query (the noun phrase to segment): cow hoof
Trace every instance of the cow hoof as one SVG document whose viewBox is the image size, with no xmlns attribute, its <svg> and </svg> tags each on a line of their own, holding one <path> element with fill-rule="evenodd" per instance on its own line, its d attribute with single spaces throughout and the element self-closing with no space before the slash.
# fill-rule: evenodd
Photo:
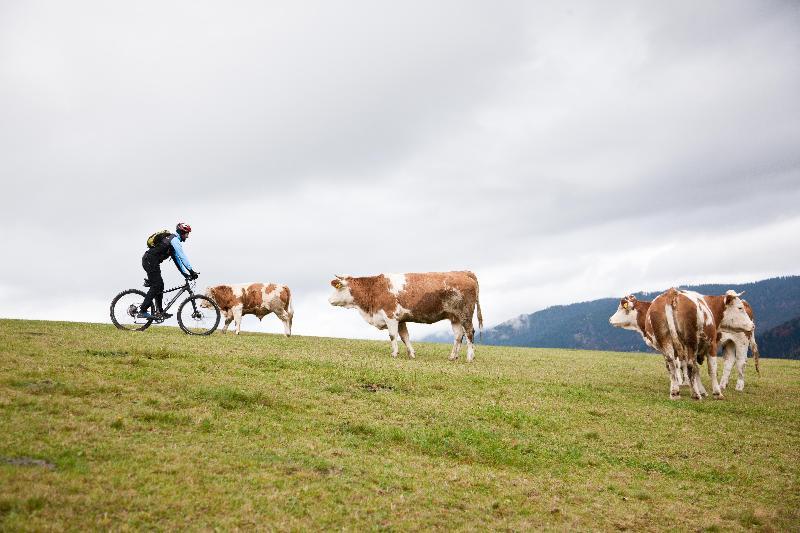
<svg viewBox="0 0 800 533">
<path fill-rule="evenodd" d="M 692 398 L 699 401 L 702 400 L 702 396 L 695 393 L 693 393 L 692 396 Z"/>
<path fill-rule="evenodd" d="M 700 394 L 700 397 L 703 398 L 707 397 L 708 395 L 706 391 L 702 391 Z"/>
<path fill-rule="evenodd" d="M 408 354 L 410 359 L 415 359 L 415 352 L 414 354 L 413 352 Z"/>
<path fill-rule="evenodd" d="M 681 392 L 672 392 L 670 395 L 670 399 L 673 400 L 679 400 L 681 396 L 680 393 Z"/>
<path fill-rule="evenodd" d="M 735 390 L 740 392 L 744 390 L 744 382 L 737 382 L 736 387 L 735 385 Z"/>
<path fill-rule="evenodd" d="M 720 400 L 724 399 L 722 392 L 714 392 L 713 395 L 714 399 Z"/>
<path fill-rule="evenodd" d="M 458 358 L 458 356 L 456 355 L 454 356 L 452 355 L 448 357 L 448 360 L 453 361 L 457 360 Z"/>
<path fill-rule="evenodd" d="M 720 385 L 720 389 L 722 390 L 726 390 L 727 388 L 727 382 L 721 382 Z"/>
</svg>

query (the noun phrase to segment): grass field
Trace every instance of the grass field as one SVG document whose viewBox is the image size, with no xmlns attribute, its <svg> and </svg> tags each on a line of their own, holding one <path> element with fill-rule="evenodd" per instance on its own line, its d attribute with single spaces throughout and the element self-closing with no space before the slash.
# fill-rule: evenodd
<svg viewBox="0 0 800 533">
<path fill-rule="evenodd" d="M 475 363 L 447 362 L 448 346 L 419 343 L 416 360 L 390 359 L 388 342 L 249 334 L 192 338 L 173 328 L 153 328 L 143 333 L 120 332 L 106 325 L 0 320 L 0 530 L 171 529 L 346 529 L 350 530 L 469 529 L 800 530 L 800 362 L 762 359 L 762 378 L 748 366 L 746 391 L 728 390 L 724 401 L 683 399 L 670 402 L 663 360 L 653 355 L 478 346 Z"/>
</svg>

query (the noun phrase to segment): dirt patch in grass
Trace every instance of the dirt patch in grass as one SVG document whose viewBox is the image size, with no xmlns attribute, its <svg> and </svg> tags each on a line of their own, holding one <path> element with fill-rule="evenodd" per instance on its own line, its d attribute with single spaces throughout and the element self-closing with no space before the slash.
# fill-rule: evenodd
<svg viewBox="0 0 800 533">
<path fill-rule="evenodd" d="M 395 388 L 391 385 L 380 383 L 362 383 L 358 386 L 364 390 L 370 392 L 389 391 L 393 391 Z"/>
<path fill-rule="evenodd" d="M 127 350 L 95 350 L 87 349 L 82 352 L 87 355 L 99 357 L 120 357 L 129 355 L 131 353 Z"/>
<path fill-rule="evenodd" d="M 140 349 L 136 348 L 128 350 L 116 349 L 103 350 L 95 349 L 86 349 L 78 353 L 95 357 L 111 358 L 114 357 L 127 357 L 127 356 L 158 360 L 182 357 L 182 353 L 169 350 L 163 347 L 152 349 Z"/>
<path fill-rule="evenodd" d="M 0 462 L 14 466 L 33 466 L 42 467 L 50 470 L 55 469 L 56 465 L 46 460 L 22 456 L 18 457 L 0 457 Z"/>
</svg>

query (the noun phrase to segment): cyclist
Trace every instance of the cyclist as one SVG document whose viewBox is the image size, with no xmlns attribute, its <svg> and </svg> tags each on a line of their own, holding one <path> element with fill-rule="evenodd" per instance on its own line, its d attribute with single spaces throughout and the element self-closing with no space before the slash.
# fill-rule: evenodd
<svg viewBox="0 0 800 533">
<path fill-rule="evenodd" d="M 198 275 L 193 269 L 182 248 L 182 243 L 186 241 L 192 228 L 186 223 L 178 223 L 176 227 L 176 234 L 165 234 L 152 248 L 148 248 L 142 258 L 142 265 L 147 275 L 149 289 L 137 315 L 137 318 L 165 320 L 173 315 L 163 311 L 163 296 L 164 284 L 160 264 L 170 256 L 183 276 L 191 280 L 197 279 Z M 147 309 L 155 302 L 154 313 L 150 314 Z"/>
</svg>

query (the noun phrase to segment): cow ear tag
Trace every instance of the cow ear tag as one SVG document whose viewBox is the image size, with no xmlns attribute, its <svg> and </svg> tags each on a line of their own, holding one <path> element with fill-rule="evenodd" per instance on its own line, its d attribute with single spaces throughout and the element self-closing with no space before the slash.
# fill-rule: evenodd
<svg viewBox="0 0 800 533">
<path fill-rule="evenodd" d="M 622 308 L 623 306 L 623 309 L 627 310 L 629 308 L 629 304 L 626 300 L 626 302 L 624 302 Z"/>
</svg>

